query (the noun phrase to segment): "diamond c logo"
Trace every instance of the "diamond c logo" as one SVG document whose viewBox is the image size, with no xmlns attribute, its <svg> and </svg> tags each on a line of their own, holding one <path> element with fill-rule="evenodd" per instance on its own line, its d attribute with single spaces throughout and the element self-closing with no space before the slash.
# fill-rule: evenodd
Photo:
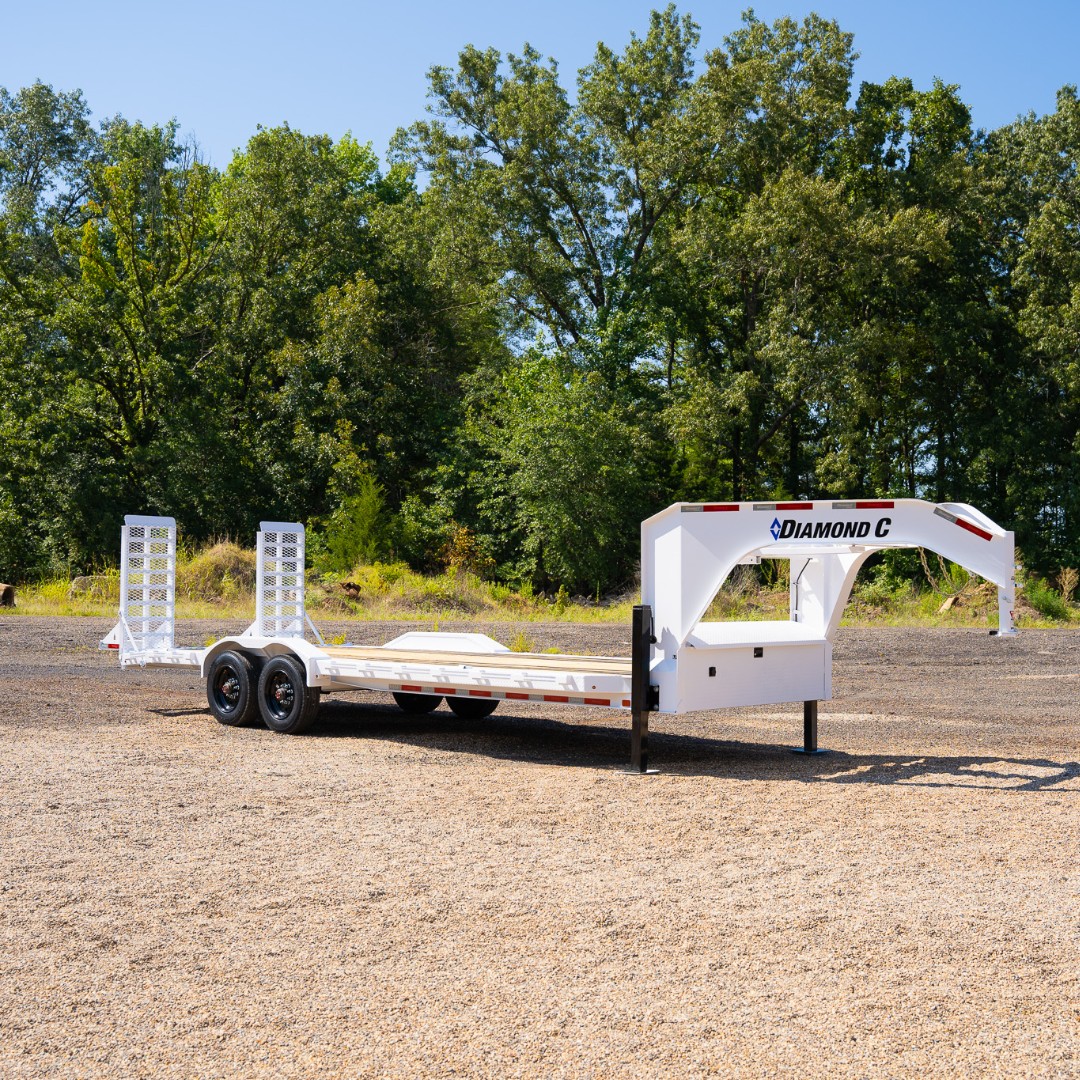
<svg viewBox="0 0 1080 1080">
<path fill-rule="evenodd" d="M 859 521 L 797 521 L 791 518 L 780 521 L 777 517 L 771 524 L 769 531 L 775 541 L 792 539 L 797 540 L 862 539 L 868 537 L 871 531 L 871 522 L 867 520 Z M 874 537 L 885 538 L 890 534 L 892 519 L 888 517 L 880 517 L 873 527 Z"/>
</svg>

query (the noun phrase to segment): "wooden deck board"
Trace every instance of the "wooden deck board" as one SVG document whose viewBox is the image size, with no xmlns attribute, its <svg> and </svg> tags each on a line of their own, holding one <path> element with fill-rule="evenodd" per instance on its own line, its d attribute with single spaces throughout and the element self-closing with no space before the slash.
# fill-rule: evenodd
<svg viewBox="0 0 1080 1080">
<path fill-rule="evenodd" d="M 631 673 L 631 662 L 629 658 L 602 657 L 562 654 L 449 652 L 364 646 L 326 646 L 321 650 L 329 657 L 341 660 L 361 660 L 399 662 L 439 666 L 456 666 L 567 672 L 582 672 L 630 677 Z"/>
</svg>

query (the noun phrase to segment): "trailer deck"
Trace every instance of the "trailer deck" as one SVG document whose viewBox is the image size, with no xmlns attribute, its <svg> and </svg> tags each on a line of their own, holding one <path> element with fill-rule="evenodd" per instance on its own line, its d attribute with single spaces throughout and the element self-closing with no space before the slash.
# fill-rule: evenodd
<svg viewBox="0 0 1080 1080">
<path fill-rule="evenodd" d="M 394 649 L 389 646 L 343 646 L 323 646 L 320 652 L 329 657 L 344 660 L 396 661 L 442 667 L 509 669 L 525 668 L 586 676 L 590 673 L 599 673 L 629 677 L 631 664 L 628 658 L 596 657 L 586 655 L 521 653 L 514 652 L 483 654 L 429 650 Z"/>
<path fill-rule="evenodd" d="M 319 674 L 330 678 L 323 690 L 352 689 L 361 684 L 368 688 L 427 695 L 477 697 L 498 700 L 527 700 L 628 709 L 630 705 L 631 660 L 627 659 L 556 654 L 517 653 L 509 651 L 475 652 L 396 648 L 392 646 L 322 646 L 311 659 Z"/>
</svg>

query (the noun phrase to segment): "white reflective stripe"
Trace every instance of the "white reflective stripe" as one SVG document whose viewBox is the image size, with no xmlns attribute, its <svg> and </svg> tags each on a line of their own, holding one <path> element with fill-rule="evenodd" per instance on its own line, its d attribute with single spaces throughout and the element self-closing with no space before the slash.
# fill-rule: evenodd
<svg viewBox="0 0 1080 1080">
<path fill-rule="evenodd" d="M 938 507 L 936 507 L 934 513 L 946 519 L 960 527 L 966 531 L 975 535 L 986 541 L 992 541 L 993 535 L 985 529 L 971 522 Z"/>
</svg>

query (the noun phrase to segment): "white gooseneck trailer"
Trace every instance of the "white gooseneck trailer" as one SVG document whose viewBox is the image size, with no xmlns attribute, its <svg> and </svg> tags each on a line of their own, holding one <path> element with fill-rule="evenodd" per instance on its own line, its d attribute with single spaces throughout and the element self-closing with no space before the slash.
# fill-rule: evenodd
<svg viewBox="0 0 1080 1080">
<path fill-rule="evenodd" d="M 176 527 L 173 518 L 128 516 L 122 531 L 120 618 L 101 647 L 118 650 L 122 666 L 197 667 L 206 680 L 209 709 L 222 724 L 238 726 L 260 719 L 274 731 L 297 734 L 313 723 L 322 693 L 357 690 L 390 692 L 404 710 L 424 714 L 445 701 L 458 716 L 486 717 L 504 700 L 614 708 L 631 712 L 631 768 L 644 772 L 648 764 L 648 713 L 673 714 L 736 706 L 804 702 L 803 752 L 817 753 L 817 703 L 831 698 L 832 641 L 859 568 L 871 554 L 885 549 L 922 547 L 937 552 L 998 586 L 1000 635 L 1014 635 L 1014 537 L 969 505 L 902 500 L 674 504 L 642 524 L 642 604 L 634 608 L 630 658 L 514 653 L 485 635 L 430 632 L 406 633 L 381 646 L 327 645 L 305 611 L 304 527 L 297 523 L 263 522 L 258 537 L 255 621 L 243 632 L 200 649 L 175 646 Z M 736 565 L 781 558 L 790 562 L 790 618 L 782 621 L 703 621 L 712 599 Z"/>
</svg>

